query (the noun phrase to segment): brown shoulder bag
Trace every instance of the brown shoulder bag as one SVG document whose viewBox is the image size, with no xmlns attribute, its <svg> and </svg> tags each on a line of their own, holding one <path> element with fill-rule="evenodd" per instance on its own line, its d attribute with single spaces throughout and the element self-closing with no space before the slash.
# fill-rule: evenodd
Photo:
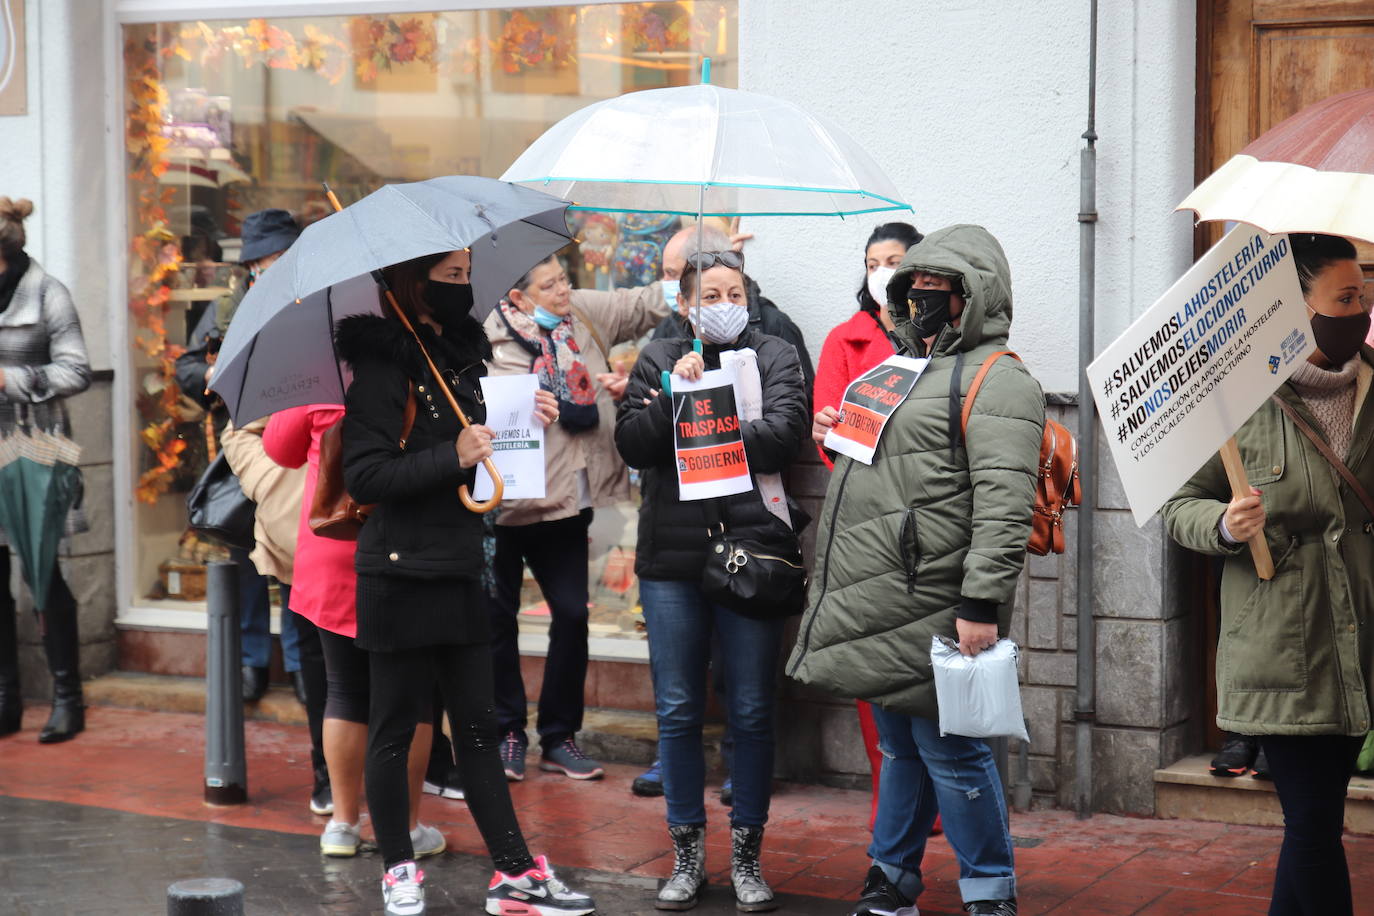
<svg viewBox="0 0 1374 916">
<path fill-rule="evenodd" d="M 1077 442 L 1066 427 L 1047 417 L 1040 450 L 1031 533 L 1027 549 L 1035 555 L 1062 554 L 1065 550 L 1063 512 L 1080 504 L 1081 498 Z M 975 377 L 962 408 L 961 426 L 965 440 L 974 399 L 986 375 L 995 361 L 1004 355 L 1021 360 L 1013 351 L 999 351 L 986 358 Z"/>
<path fill-rule="evenodd" d="M 356 503 L 346 490 L 342 466 L 342 418 L 323 433 L 321 437 L 317 478 L 309 518 L 310 529 L 315 535 L 338 540 L 355 541 L 373 506 Z M 403 451 L 414 425 L 417 407 L 413 381 L 408 390 L 399 445 Z"/>
</svg>

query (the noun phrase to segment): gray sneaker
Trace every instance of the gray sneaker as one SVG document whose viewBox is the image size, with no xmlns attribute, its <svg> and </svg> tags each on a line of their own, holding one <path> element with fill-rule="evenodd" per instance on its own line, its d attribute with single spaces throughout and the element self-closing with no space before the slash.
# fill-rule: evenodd
<svg viewBox="0 0 1374 916">
<path fill-rule="evenodd" d="M 523 733 L 515 731 L 509 731 L 502 739 L 499 751 L 507 781 L 521 781 L 525 778 L 526 760 L 526 743 Z"/>
<path fill-rule="evenodd" d="M 417 823 L 417 827 L 409 833 L 413 849 L 413 853 L 416 859 L 436 855 L 443 852 L 446 848 L 446 840 L 439 830 L 431 826 L 421 823 Z"/>
<path fill-rule="evenodd" d="M 544 771 L 559 772 L 574 779 L 585 780 L 596 779 L 604 776 L 604 768 L 596 761 L 585 754 L 571 737 L 552 747 L 546 747 L 543 751 L 539 768 Z"/>
<path fill-rule="evenodd" d="M 320 846 L 322 854 L 334 857 L 353 857 L 358 853 L 360 842 L 360 824 L 348 824 L 331 818 L 320 838 Z"/>
</svg>

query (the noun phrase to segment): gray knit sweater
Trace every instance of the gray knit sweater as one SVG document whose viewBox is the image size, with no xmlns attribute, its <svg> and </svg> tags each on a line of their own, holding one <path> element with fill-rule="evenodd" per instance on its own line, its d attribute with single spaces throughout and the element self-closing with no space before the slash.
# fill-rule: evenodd
<svg viewBox="0 0 1374 916">
<path fill-rule="evenodd" d="M 1290 380 L 1317 421 L 1318 429 L 1325 437 L 1335 453 L 1343 459 L 1348 455 L 1353 433 L 1354 412 L 1358 367 L 1361 357 L 1357 356 L 1338 369 L 1323 369 L 1304 361 Z"/>
</svg>

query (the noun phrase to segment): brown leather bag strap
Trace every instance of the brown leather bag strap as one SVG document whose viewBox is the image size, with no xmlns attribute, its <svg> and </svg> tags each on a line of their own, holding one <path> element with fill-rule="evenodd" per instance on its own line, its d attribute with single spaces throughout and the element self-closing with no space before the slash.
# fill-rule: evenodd
<svg viewBox="0 0 1374 916">
<path fill-rule="evenodd" d="M 399 441 L 400 447 L 404 450 L 406 443 L 412 432 L 417 412 L 417 402 L 415 394 L 415 385 L 413 381 L 408 381 L 408 392 L 403 415 L 403 425 Z"/>
<path fill-rule="evenodd" d="M 1293 406 L 1277 394 L 1273 394 L 1272 399 L 1287 416 L 1314 445 L 1360 500 L 1370 517 L 1374 520 L 1374 500 L 1344 462 L 1338 457 L 1330 446 L 1296 410 Z"/>
<path fill-rule="evenodd" d="M 600 350 L 603 358 L 609 360 L 609 351 L 595 324 L 584 311 L 575 305 L 571 305 L 571 310 L 576 317 L 586 326 L 594 341 Z"/>
<path fill-rule="evenodd" d="M 1008 350 L 994 352 L 986 358 L 976 374 L 968 394 L 964 400 L 961 417 L 961 429 L 965 439 L 975 397 L 994 362 L 1003 356 L 1011 356 L 1019 361 L 1020 357 L 1015 352 Z"/>
</svg>

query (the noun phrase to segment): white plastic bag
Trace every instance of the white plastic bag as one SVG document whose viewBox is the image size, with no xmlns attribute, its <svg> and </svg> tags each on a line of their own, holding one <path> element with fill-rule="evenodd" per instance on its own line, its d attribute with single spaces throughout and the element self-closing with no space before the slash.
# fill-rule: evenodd
<svg viewBox="0 0 1374 916">
<path fill-rule="evenodd" d="M 931 656 L 938 703 L 941 736 L 951 734 L 974 738 L 1013 737 L 1029 742 L 1022 712 L 1017 669 L 1018 646 L 1009 639 L 999 639 L 995 646 L 972 657 L 962 655 L 953 641 L 939 635 L 932 637 Z"/>
</svg>

